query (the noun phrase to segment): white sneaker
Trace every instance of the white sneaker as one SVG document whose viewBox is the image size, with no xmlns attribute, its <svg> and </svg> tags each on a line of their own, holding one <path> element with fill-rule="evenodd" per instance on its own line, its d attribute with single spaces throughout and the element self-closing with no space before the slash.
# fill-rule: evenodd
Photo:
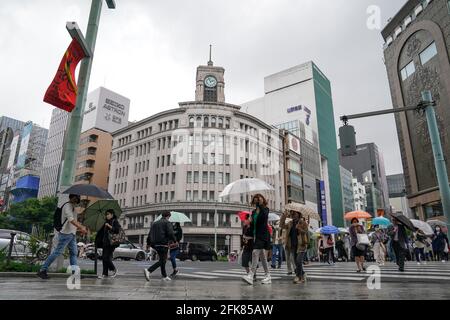
<svg viewBox="0 0 450 320">
<path fill-rule="evenodd" d="M 248 275 L 242 277 L 242 280 L 246 282 L 250 285 L 253 285 L 253 275 L 254 274 L 251 273 L 247 274 Z"/>
<path fill-rule="evenodd" d="M 101 279 L 105 279 L 109 277 L 104 275 L 100 275 L 96 278 Z"/>
<path fill-rule="evenodd" d="M 260 282 L 263 284 L 271 284 L 271 277 L 272 276 L 268 275 Z"/>
<path fill-rule="evenodd" d="M 447 261 L 443 260 L 440 262 L 444 263 Z"/>
<path fill-rule="evenodd" d="M 171 281 L 173 280 L 169 277 L 166 277 L 161 279 L 164 281 Z"/>
<path fill-rule="evenodd" d="M 118 272 L 117 268 L 113 271 L 113 275 L 112 273 L 111 278 L 115 278 L 117 276 Z"/>
<path fill-rule="evenodd" d="M 421 265 L 421 263 L 419 262 L 417 262 L 417 265 Z"/>
<path fill-rule="evenodd" d="M 148 269 L 144 269 L 144 274 L 147 281 L 150 281 L 150 271 L 149 273 Z"/>
</svg>

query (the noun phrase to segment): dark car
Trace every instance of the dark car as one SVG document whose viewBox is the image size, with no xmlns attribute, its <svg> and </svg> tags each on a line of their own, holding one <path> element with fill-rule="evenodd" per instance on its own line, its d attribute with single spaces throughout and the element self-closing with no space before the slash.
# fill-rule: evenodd
<svg viewBox="0 0 450 320">
<path fill-rule="evenodd" d="M 204 244 L 196 243 L 180 243 L 180 251 L 176 257 L 182 261 L 189 259 L 193 261 L 201 260 L 199 261 L 217 261 L 217 254 L 214 249 Z"/>
</svg>

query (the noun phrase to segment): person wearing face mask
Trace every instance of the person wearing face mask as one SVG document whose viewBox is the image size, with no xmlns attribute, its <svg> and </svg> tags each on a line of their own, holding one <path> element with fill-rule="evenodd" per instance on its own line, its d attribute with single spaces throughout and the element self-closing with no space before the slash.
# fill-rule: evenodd
<svg viewBox="0 0 450 320">
<path fill-rule="evenodd" d="M 271 247 L 270 234 L 268 226 L 268 221 L 269 211 L 266 199 L 260 194 L 256 194 L 252 199 L 251 204 L 255 207 L 250 218 L 251 228 L 254 241 L 252 255 L 252 266 L 249 274 L 243 277 L 242 279 L 252 286 L 254 281 L 254 276 L 256 273 L 257 266 L 260 260 L 261 260 L 262 265 L 265 272 L 265 276 L 261 283 L 264 284 L 271 284 L 271 279 L 270 272 L 268 267 L 267 254 Z"/>
<path fill-rule="evenodd" d="M 444 258 L 445 246 L 448 246 L 448 239 L 444 233 L 442 231 L 440 226 L 436 226 L 432 244 L 434 255 L 435 253 L 435 260 L 445 262 Z"/>
<path fill-rule="evenodd" d="M 83 234 L 87 234 L 87 229 L 77 221 L 77 215 L 75 208 L 81 202 L 80 195 L 70 194 L 69 197 L 69 202 L 63 203 L 61 217 L 62 229 L 58 233 L 58 244 L 43 264 L 40 270 L 36 275 L 42 279 L 49 279 L 47 272 L 49 267 L 57 257 L 63 254 L 66 247 L 69 247 L 70 259 L 70 264 L 73 271 L 75 266 L 77 266 L 77 251 L 78 253 L 76 238 L 77 229 Z"/>
<path fill-rule="evenodd" d="M 110 240 L 112 234 L 118 234 L 120 230 L 120 225 L 115 214 L 114 210 L 110 209 L 106 211 L 106 217 L 105 222 L 101 229 L 96 234 L 95 242 L 98 248 L 102 248 L 102 256 L 103 272 L 99 279 L 103 279 L 108 277 L 108 271 L 113 271 L 111 278 L 114 278 L 117 274 L 117 270 L 113 263 L 113 254 L 115 249 L 118 245 L 112 245 Z"/>
<path fill-rule="evenodd" d="M 388 233 L 391 238 L 392 242 L 392 247 L 395 253 L 396 258 L 396 262 L 399 268 L 399 271 L 404 272 L 404 267 L 406 255 L 406 251 L 408 250 L 408 242 L 409 242 L 405 226 L 398 221 L 397 219 L 393 218 L 392 221 L 392 226 L 388 229 Z"/>
<path fill-rule="evenodd" d="M 358 273 L 362 271 L 362 270 L 366 271 L 366 269 L 364 265 L 365 256 L 366 254 L 366 250 L 362 250 L 357 247 L 358 240 L 358 236 L 356 235 L 360 234 L 365 233 L 364 227 L 363 226 L 359 224 L 359 220 L 357 218 L 353 218 L 351 221 L 351 225 L 349 229 L 351 240 L 352 255 L 355 257 L 355 261 L 357 266 L 357 271 Z"/>
</svg>

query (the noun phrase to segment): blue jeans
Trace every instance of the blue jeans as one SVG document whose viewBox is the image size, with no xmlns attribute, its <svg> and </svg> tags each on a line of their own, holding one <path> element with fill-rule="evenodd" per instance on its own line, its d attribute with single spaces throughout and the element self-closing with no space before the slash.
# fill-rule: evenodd
<svg viewBox="0 0 450 320">
<path fill-rule="evenodd" d="M 49 256 L 44 263 L 40 270 L 47 271 L 49 267 L 54 261 L 57 257 L 63 254 L 65 248 L 68 246 L 70 255 L 70 266 L 77 266 L 77 250 L 76 235 L 72 234 L 68 234 L 58 233 L 58 243 L 56 247 Z"/>
<path fill-rule="evenodd" d="M 170 261 L 171 259 L 172 266 L 174 270 L 177 269 L 176 261 L 176 257 L 180 251 L 178 247 L 177 249 L 171 250 L 170 253 Z"/>
<path fill-rule="evenodd" d="M 276 261 L 278 258 L 278 266 L 281 266 L 282 262 L 282 254 L 283 248 L 281 244 L 273 244 L 272 247 L 272 256 L 271 265 L 275 267 Z"/>
</svg>

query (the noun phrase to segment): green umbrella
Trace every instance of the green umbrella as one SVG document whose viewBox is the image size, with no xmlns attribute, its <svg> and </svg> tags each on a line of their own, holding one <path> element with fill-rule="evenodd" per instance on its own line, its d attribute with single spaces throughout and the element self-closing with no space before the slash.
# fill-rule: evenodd
<svg viewBox="0 0 450 320">
<path fill-rule="evenodd" d="M 92 231 L 96 231 L 100 230 L 103 225 L 105 221 L 105 215 L 107 210 L 112 209 L 115 213 L 118 218 L 122 212 L 122 210 L 118 204 L 117 200 L 98 200 L 87 208 L 86 208 L 84 212 L 85 218 L 83 224 L 88 227 Z"/>
<path fill-rule="evenodd" d="M 170 222 L 177 222 L 181 223 L 186 222 L 191 222 L 191 219 L 189 218 L 184 214 L 179 212 L 171 211 L 170 213 L 171 215 L 169 219 Z M 156 218 L 155 222 L 156 221 L 160 220 L 162 216 L 160 215 Z"/>
</svg>

